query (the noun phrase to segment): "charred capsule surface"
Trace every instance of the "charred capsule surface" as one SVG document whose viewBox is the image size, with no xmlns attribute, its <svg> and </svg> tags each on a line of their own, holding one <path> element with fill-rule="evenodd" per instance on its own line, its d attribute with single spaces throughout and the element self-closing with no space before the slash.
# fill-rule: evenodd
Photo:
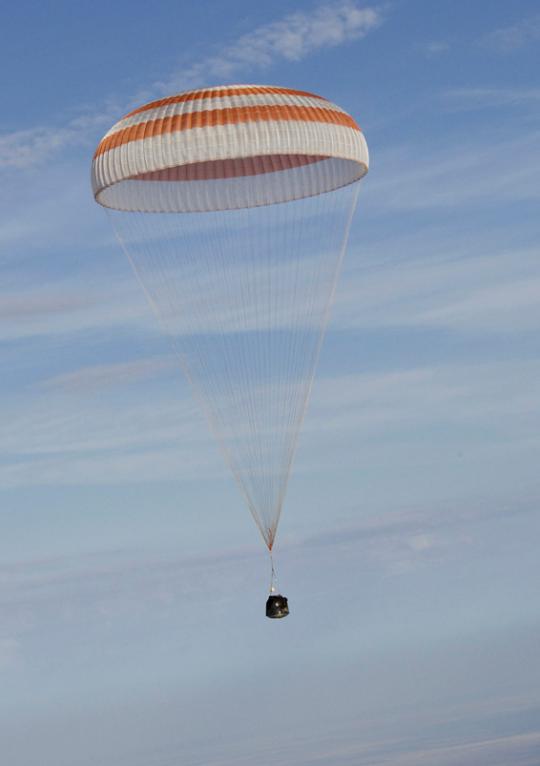
<svg viewBox="0 0 540 766">
<path fill-rule="evenodd" d="M 279 594 L 274 595 L 270 595 L 266 603 L 266 617 L 273 619 L 277 619 L 285 617 L 289 614 L 288 601 L 286 597 Z"/>
</svg>

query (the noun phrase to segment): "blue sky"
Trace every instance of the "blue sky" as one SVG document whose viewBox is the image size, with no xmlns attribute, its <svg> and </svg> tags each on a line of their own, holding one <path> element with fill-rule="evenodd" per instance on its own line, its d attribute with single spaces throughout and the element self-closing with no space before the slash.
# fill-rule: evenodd
<svg viewBox="0 0 540 766">
<path fill-rule="evenodd" d="M 19 2 L 2 21 L 0 53 L 3 101 L 0 141 L 0 355 L 0 738 L 10 766 L 170 765 L 405 766 L 536 765 L 540 760 L 540 679 L 538 589 L 540 410 L 538 329 L 540 320 L 539 207 L 540 14 L 536 2 L 300 2 L 102 3 Z M 292 617 L 273 623 L 262 616 L 269 566 L 257 532 L 108 224 L 90 193 L 89 166 L 95 144 L 115 120 L 142 101 L 189 87 L 230 82 L 261 82 L 306 89 L 330 98 L 356 117 L 367 136 L 371 159 L 280 527 L 278 554 L 280 582 L 291 601 Z"/>
</svg>

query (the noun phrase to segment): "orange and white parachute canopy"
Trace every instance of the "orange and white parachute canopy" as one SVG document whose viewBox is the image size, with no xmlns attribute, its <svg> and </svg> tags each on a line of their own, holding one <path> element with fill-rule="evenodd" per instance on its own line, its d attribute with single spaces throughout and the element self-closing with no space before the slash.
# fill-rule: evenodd
<svg viewBox="0 0 540 766">
<path fill-rule="evenodd" d="M 92 164 L 92 182 L 95 200 L 105 207 L 127 211 L 154 212 L 184 212 L 213 211 L 260 206 L 313 196 L 339 188 L 362 178 L 368 170 L 368 149 L 363 134 L 353 118 L 338 106 L 314 94 L 287 88 L 250 85 L 232 85 L 190 91 L 149 103 L 134 110 L 114 125 L 98 145 Z"/>
</svg>

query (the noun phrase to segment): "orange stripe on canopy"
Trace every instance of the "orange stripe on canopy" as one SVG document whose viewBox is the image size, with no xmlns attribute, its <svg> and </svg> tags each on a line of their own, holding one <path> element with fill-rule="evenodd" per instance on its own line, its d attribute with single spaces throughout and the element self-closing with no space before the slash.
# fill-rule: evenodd
<svg viewBox="0 0 540 766">
<path fill-rule="evenodd" d="M 345 113 L 324 108 L 289 105 L 260 105 L 251 107 L 241 107 L 193 112 L 152 120 L 134 125 L 119 131 L 103 139 L 98 146 L 94 157 L 125 144 L 159 135 L 197 128 L 201 128 L 260 121 L 283 121 L 316 122 L 340 125 L 359 131 L 360 129 L 352 117 Z"/>
<path fill-rule="evenodd" d="M 156 108 L 173 104 L 205 99 L 222 98 L 247 95 L 270 94 L 285 94 L 315 98 L 324 101 L 328 100 L 320 96 L 306 91 L 269 86 L 241 86 L 236 88 L 213 88 L 206 90 L 198 90 L 179 94 L 151 102 L 133 110 L 122 119 L 125 119 L 140 113 Z"/>
</svg>

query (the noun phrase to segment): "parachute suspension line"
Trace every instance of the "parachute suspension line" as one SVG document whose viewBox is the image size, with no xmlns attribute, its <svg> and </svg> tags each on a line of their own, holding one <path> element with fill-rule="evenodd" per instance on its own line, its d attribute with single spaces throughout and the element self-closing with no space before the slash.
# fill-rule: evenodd
<svg viewBox="0 0 540 766">
<path fill-rule="evenodd" d="M 277 579 L 273 557 L 272 551 L 273 550 L 269 549 L 270 560 L 271 566 L 271 576 L 269 590 L 269 594 L 272 595 L 276 594 L 278 591 Z"/>
<path fill-rule="evenodd" d="M 167 326 L 163 312 L 158 309 L 157 301 L 152 292 L 148 287 L 149 281 L 143 275 L 143 262 L 134 258 L 126 244 L 126 236 L 121 232 L 122 226 L 116 225 L 121 223 L 118 213 L 113 213 L 110 209 L 105 208 L 106 212 L 111 220 L 114 233 L 132 269 L 134 274 L 146 297 L 151 309 L 164 333 L 170 337 L 172 349 L 178 359 L 183 372 L 199 405 L 207 420 L 225 461 L 234 475 L 251 511 L 251 500 L 246 494 L 241 478 L 223 440 L 215 414 L 200 391 L 192 375 L 186 354 L 182 351 L 177 337 L 171 333 L 171 328 Z M 157 274 L 161 267 L 161 275 L 166 279 L 165 257 L 157 251 L 152 254 Z M 138 217 L 141 224 L 141 230 L 145 228 L 145 215 L 135 212 L 123 214 L 130 216 L 122 223 L 132 222 Z M 144 241 L 145 236 L 143 232 L 139 238 Z M 138 227 L 130 227 L 133 231 Z M 174 241 L 174 233 L 170 239 Z"/>
<path fill-rule="evenodd" d="M 207 418 L 224 457 L 242 491 L 252 515 L 267 546 L 273 546 L 301 425 L 305 416 L 315 370 L 329 316 L 358 193 L 358 183 L 345 188 L 303 199 L 260 207 L 200 213 L 145 213 L 113 211 L 110 215 L 116 234 L 160 324 L 167 330 L 183 370 Z"/>
<path fill-rule="evenodd" d="M 121 234 L 119 229 L 115 224 L 116 217 L 108 207 L 104 209 L 111 222 L 114 234 L 122 250 L 128 261 L 137 280 L 147 299 L 151 309 L 160 325 L 165 332 L 166 329 L 162 317 L 158 309 L 155 301 L 152 295 L 141 276 L 134 260 Z"/>
<path fill-rule="evenodd" d="M 115 236 L 131 267 L 135 277 L 147 299 L 153 313 L 164 334 L 169 335 L 173 351 L 178 360 L 184 374 L 198 403 L 206 417 L 214 437 L 227 464 L 237 480 L 243 493 L 243 486 L 222 440 L 214 414 L 205 399 L 201 396 L 200 392 L 191 375 L 190 368 L 185 355 L 179 347 L 177 338 L 170 334 L 170 329 L 166 324 L 163 314 L 158 308 L 152 292 L 148 289 L 146 280 L 141 275 L 141 266 L 135 261 L 126 244 L 119 227 L 115 223 L 118 219 L 109 208 L 104 208 L 110 219 Z M 140 213 L 129 213 L 131 220 Z M 250 502 L 248 496 L 245 501 Z"/>
<path fill-rule="evenodd" d="M 357 206 L 360 184 L 356 183 L 352 185 L 352 196 L 340 247 L 337 249 L 338 255 L 331 283 L 331 287 L 318 328 L 316 344 L 309 364 L 311 371 L 303 398 L 300 402 L 300 412 L 295 414 L 297 425 L 288 449 L 285 472 L 286 479 L 282 486 L 278 504 L 278 512 L 276 522 L 276 528 L 279 520 L 298 441 L 300 435 L 310 399 L 317 365 L 320 355 L 334 301 L 338 282 L 347 248 L 351 226 Z M 317 319 L 313 315 L 315 310 L 312 304 L 311 311 L 311 319 Z M 320 279 L 320 272 L 317 278 Z"/>
</svg>

